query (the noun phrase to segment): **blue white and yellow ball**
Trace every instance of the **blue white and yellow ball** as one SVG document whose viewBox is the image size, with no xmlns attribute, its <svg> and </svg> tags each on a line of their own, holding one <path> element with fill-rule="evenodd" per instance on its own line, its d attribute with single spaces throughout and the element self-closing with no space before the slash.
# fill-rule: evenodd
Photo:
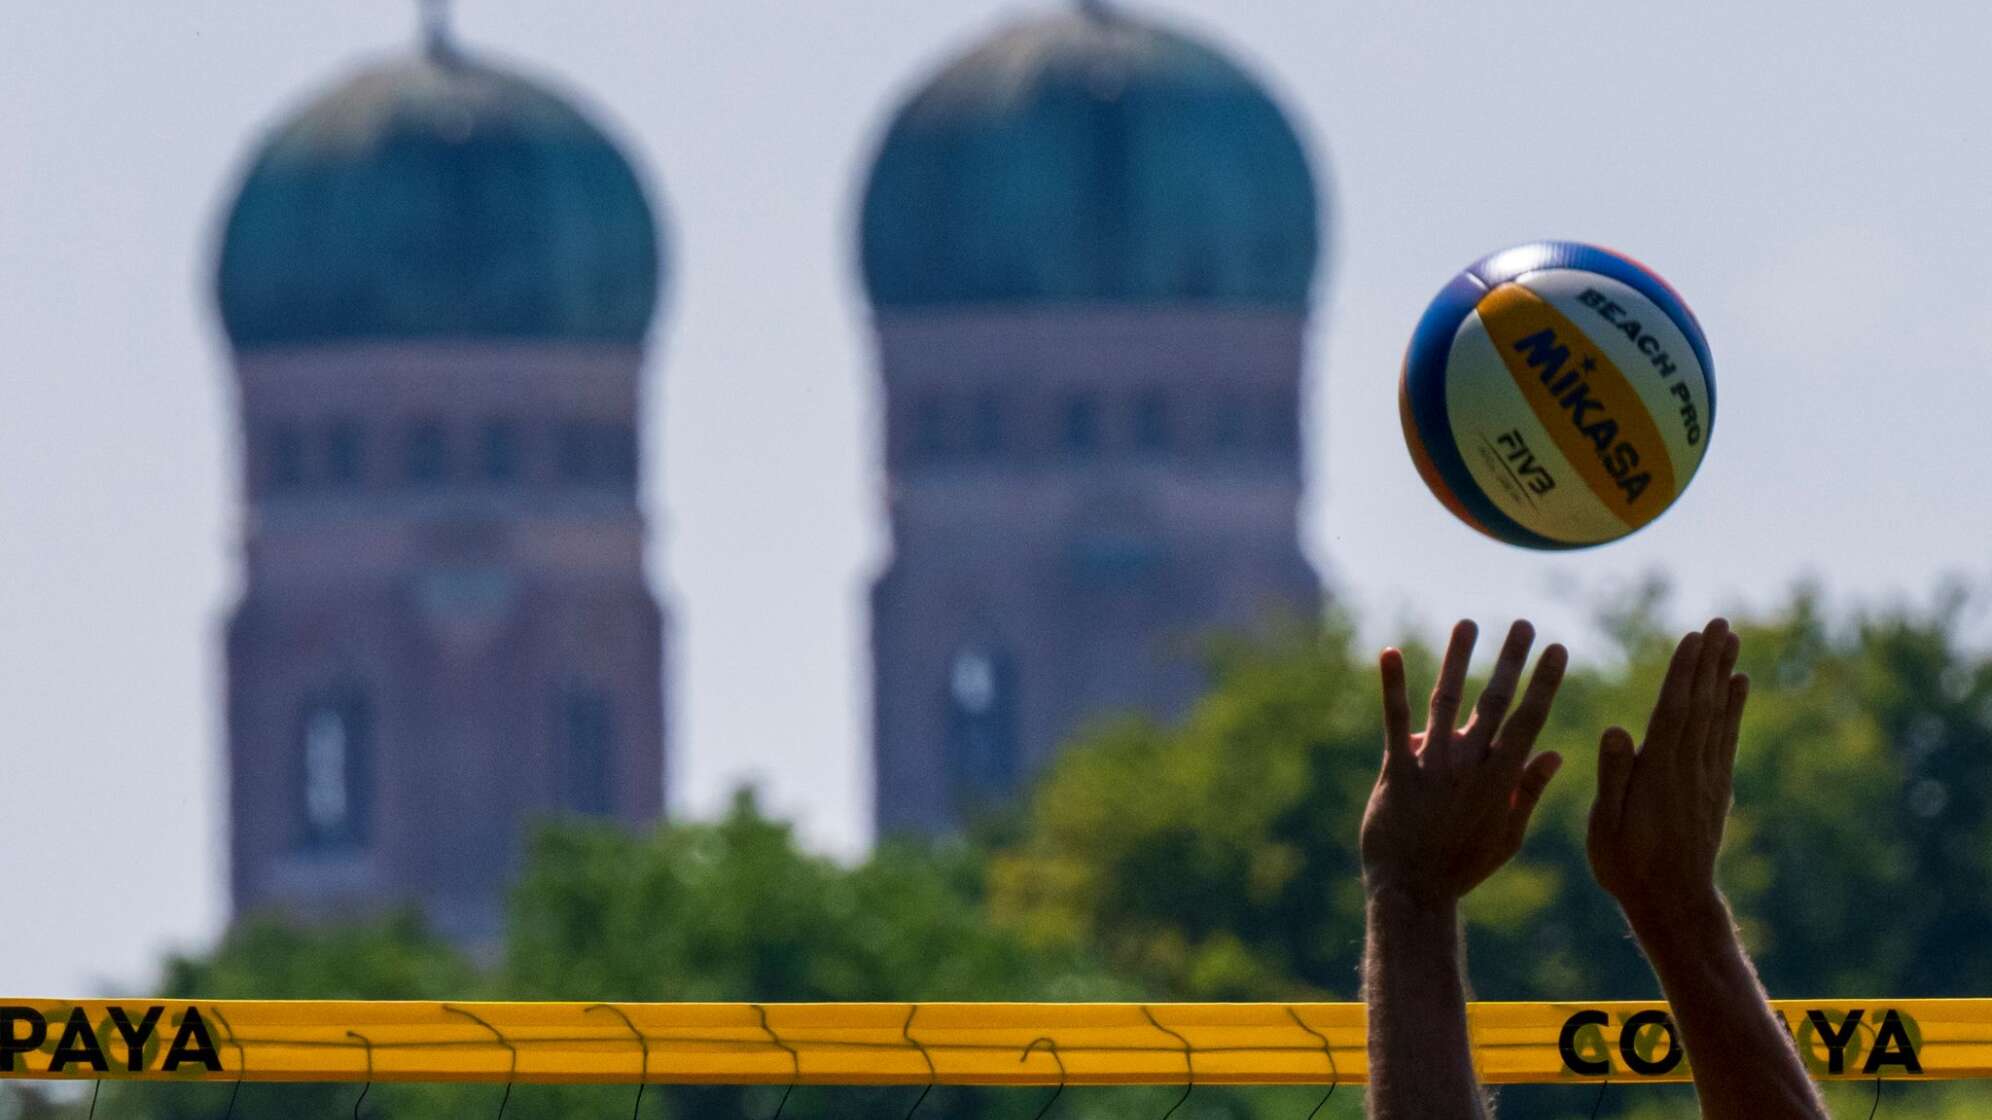
<svg viewBox="0 0 1992 1120">
<path fill-rule="evenodd" d="M 1400 387 L 1401 420 L 1413 460 L 1431 491 L 1462 521 L 1499 540 L 1536 549 L 1580 548 L 1619 539 L 1651 522 L 1681 494 L 1702 462 L 1715 418 L 1715 387 L 1708 347 L 1700 326 L 1679 295 L 1653 271 L 1618 253 L 1578 243 L 1543 240 L 1492 254 L 1464 270 L 1442 289 L 1422 316 L 1407 350 Z"/>
</svg>

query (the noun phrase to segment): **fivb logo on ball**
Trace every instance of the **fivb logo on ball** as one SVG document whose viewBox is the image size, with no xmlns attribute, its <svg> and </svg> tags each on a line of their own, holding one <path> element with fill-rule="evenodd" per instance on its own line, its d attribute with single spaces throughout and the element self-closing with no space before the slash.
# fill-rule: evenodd
<svg viewBox="0 0 1992 1120">
<path fill-rule="evenodd" d="M 1575 548 L 1615 540 L 1651 522 L 1677 498 L 1700 464 L 1713 423 L 1714 387 L 1706 343 L 1691 311 L 1662 279 L 1636 262 L 1606 250 L 1567 242 L 1540 242 L 1495 254 L 1466 269 L 1441 291 L 1420 321 L 1406 355 L 1400 390 L 1401 418 L 1412 457 L 1429 488 L 1459 518 L 1496 539 L 1536 548 Z"/>
</svg>

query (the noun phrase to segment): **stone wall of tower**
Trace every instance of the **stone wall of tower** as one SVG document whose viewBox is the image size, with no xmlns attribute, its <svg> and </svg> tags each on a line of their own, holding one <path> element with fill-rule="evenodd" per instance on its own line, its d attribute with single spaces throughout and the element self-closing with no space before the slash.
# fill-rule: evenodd
<svg viewBox="0 0 1992 1120">
<path fill-rule="evenodd" d="M 308 918 L 419 903 L 438 930 L 461 941 L 481 942 L 499 933 L 504 894 L 533 821 L 573 813 L 644 823 L 660 814 L 664 792 L 663 617 L 644 580 L 645 530 L 637 490 L 639 347 L 493 342 L 368 344 L 251 351 L 237 357 L 243 423 L 246 587 L 228 627 L 227 658 L 233 893 L 238 912 L 272 911 Z"/>
<path fill-rule="evenodd" d="M 1302 475 L 1299 411 L 1304 316 L 1296 312 L 1174 308 L 1013 309 L 882 314 L 879 323 L 893 560 L 872 591 L 876 816 L 880 833 L 950 829 L 980 801 L 1010 795 L 1089 719 L 1129 709 L 1167 718 L 1180 714 L 1204 686 L 1198 644 L 1214 632 L 1246 630 L 1319 614 L 1319 580 L 1300 550 L 1297 521 Z"/>
</svg>

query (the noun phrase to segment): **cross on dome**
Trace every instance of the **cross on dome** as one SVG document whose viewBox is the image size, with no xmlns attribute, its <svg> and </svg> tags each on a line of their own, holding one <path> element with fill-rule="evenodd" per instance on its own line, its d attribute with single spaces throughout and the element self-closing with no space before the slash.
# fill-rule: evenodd
<svg viewBox="0 0 1992 1120">
<path fill-rule="evenodd" d="M 450 0 L 417 0 L 419 11 L 425 52 L 433 57 L 449 54 L 453 49 L 450 24 L 451 6 Z"/>
</svg>

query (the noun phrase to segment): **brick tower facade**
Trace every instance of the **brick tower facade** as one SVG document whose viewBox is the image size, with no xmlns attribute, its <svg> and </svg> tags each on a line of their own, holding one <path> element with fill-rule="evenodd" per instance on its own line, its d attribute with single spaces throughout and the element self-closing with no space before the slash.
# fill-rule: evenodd
<svg viewBox="0 0 1992 1120">
<path fill-rule="evenodd" d="M 886 136 L 865 192 L 861 249 L 879 344 L 892 559 L 872 593 L 876 822 L 881 833 L 946 831 L 982 804 L 1012 795 L 1087 719 L 1122 710 L 1177 716 L 1204 686 L 1197 644 L 1213 632 L 1319 613 L 1321 589 L 1300 547 L 1302 358 L 1319 242 L 1316 189 L 1300 143 L 1284 115 L 1250 77 L 1204 44 L 1096 4 L 1011 25 L 946 66 L 902 107 Z"/>
<path fill-rule="evenodd" d="M 651 210 L 629 162 L 569 101 L 434 38 L 422 54 L 358 71 L 279 126 L 261 145 L 227 215 L 218 271 L 219 305 L 232 348 L 242 427 L 244 591 L 228 625 L 226 653 L 232 891 L 235 908 L 312 919 L 417 903 L 438 931 L 469 944 L 494 938 L 524 833 L 536 819 L 576 813 L 641 823 L 659 815 L 664 793 L 663 616 L 646 583 L 638 466 L 644 345 L 659 289 L 659 243 Z"/>
</svg>

